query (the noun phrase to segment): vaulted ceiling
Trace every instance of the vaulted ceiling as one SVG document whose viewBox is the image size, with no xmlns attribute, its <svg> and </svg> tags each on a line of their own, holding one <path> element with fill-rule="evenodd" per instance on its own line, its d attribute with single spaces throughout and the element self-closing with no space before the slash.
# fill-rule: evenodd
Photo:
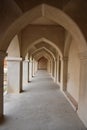
<svg viewBox="0 0 87 130">
<path fill-rule="evenodd" d="M 24 12 L 38 5 L 43 3 L 57 7 L 63 9 L 63 7 L 71 0 L 20 0 L 22 1 L 18 0 L 15 0 L 17 4 L 21 9 L 23 12 Z"/>
<path fill-rule="evenodd" d="M 87 19 L 86 15 L 87 9 L 87 0 L 38 0 L 2 0 L 4 1 L 0 1 L 0 11 L 0 15 L 2 18 L 0 21 L 0 38 L 1 40 L 0 47 L 2 50 L 6 50 L 9 44 L 9 43 L 16 34 L 20 35 L 21 39 L 20 48 L 22 57 L 23 55 L 24 57 L 28 51 L 31 55 L 31 53 L 39 49 L 40 48 L 46 48 L 50 51 L 55 55 L 58 53 L 63 55 L 64 53 L 64 48 L 68 48 L 65 46 L 69 43 L 65 44 L 70 40 L 66 40 L 71 38 L 72 36 L 77 42 L 80 51 L 84 50 L 85 46 L 85 41 L 83 36 L 82 33 L 84 34 L 85 38 L 87 38 L 87 32 L 86 34 L 87 26 Z M 84 47 L 80 46 L 80 42 L 81 40 L 84 45 Z M 67 34 L 69 34 L 70 38 L 67 38 Z"/>
</svg>

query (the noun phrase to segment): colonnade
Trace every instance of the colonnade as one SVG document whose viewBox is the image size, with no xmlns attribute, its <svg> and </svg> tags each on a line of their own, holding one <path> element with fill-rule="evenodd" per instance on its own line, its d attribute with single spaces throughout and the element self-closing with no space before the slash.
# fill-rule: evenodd
<svg viewBox="0 0 87 130">
<path fill-rule="evenodd" d="M 8 87 L 7 92 L 10 93 L 19 93 L 23 91 L 24 89 L 25 84 L 29 83 L 31 81 L 32 83 L 32 79 L 36 73 L 38 69 L 38 61 L 34 58 L 30 57 L 29 59 L 20 58 L 16 57 L 7 57 L 6 60 L 7 60 L 8 72 L 7 76 L 8 80 Z M 69 58 L 67 57 L 60 57 L 58 54 L 55 59 L 50 60 L 49 59 L 47 68 L 48 74 L 49 72 L 52 78 L 53 76 L 54 82 L 56 82 L 59 86 L 60 84 L 60 88 L 63 92 L 66 91 L 67 91 L 67 86 L 68 78 L 68 62 Z M 87 90 L 86 92 L 86 87 L 87 67 L 87 53 L 85 52 L 79 54 L 80 64 L 80 78 L 79 83 L 80 87 L 79 88 L 79 93 L 78 110 L 78 114 L 83 121 L 84 122 L 86 123 L 86 120 L 84 120 L 85 115 L 86 116 L 84 111 L 86 111 L 85 109 L 87 104 L 86 100 Z M 4 78 L 3 80 L 4 74 L 4 60 L 6 56 L 6 53 L 2 51 L 0 51 L 0 118 L 1 120 L 4 114 L 3 109 L 4 111 L 4 104 L 3 95 L 4 91 L 3 90 L 4 86 L 3 84 Z M 83 113 L 85 114 L 82 114 Z"/>
<path fill-rule="evenodd" d="M 37 61 L 33 58 L 31 58 L 27 59 L 27 60 L 23 58 L 13 57 L 8 57 L 6 58 L 7 62 L 8 71 L 7 76 L 7 92 L 10 93 L 19 93 L 23 91 L 24 89 L 24 85 L 31 81 L 32 81 L 32 77 L 35 75 L 38 69 L 38 61 Z M 59 59 L 60 61 L 59 57 L 54 60 L 50 61 L 48 61 L 48 63 L 47 70 L 54 79 L 55 82 L 61 85 L 62 79 L 61 80 L 60 82 L 59 80 L 60 75 L 62 75 L 62 66 L 61 69 L 61 73 L 59 76 Z M 3 111 L 3 92 L 4 94 L 3 89 L 4 87 L 3 82 L 4 70 L 3 72 L 4 66 L 4 59 L 6 55 L 6 53 L 2 52 L 0 52 L 0 88 L 1 86 L 0 93 L 0 118 L 2 117 L 4 112 Z"/>
<path fill-rule="evenodd" d="M 33 78 L 36 73 L 38 69 L 38 61 L 37 61 L 33 58 L 26 59 L 22 58 L 12 57 L 8 57 L 6 58 L 7 62 L 8 71 L 7 75 L 8 89 L 7 88 L 8 93 L 18 93 L 22 92 L 23 88 L 24 90 L 23 86 L 32 80 L 32 76 Z M 59 65 L 60 60 L 59 62 L 60 59 L 58 57 L 57 59 L 50 61 L 48 61 L 47 68 L 48 73 L 52 76 L 55 82 L 58 83 L 61 87 L 63 78 L 62 75 L 63 75 L 62 68 L 63 67 L 61 63 L 61 66 L 62 67 L 59 67 L 60 63 Z M 61 68 L 61 72 L 59 74 L 59 69 Z M 62 80 L 59 80 L 59 76 L 60 78 Z M 62 64 L 63 62 L 61 61 Z"/>
</svg>

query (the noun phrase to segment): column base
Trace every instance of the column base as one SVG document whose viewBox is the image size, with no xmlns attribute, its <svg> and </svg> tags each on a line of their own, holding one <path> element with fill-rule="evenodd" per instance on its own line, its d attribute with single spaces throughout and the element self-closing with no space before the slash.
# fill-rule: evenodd
<svg viewBox="0 0 87 130">
<path fill-rule="evenodd" d="M 25 90 L 20 90 L 19 93 L 21 93 Z"/>
<path fill-rule="evenodd" d="M 29 84 L 31 81 L 28 81 Z"/>
</svg>

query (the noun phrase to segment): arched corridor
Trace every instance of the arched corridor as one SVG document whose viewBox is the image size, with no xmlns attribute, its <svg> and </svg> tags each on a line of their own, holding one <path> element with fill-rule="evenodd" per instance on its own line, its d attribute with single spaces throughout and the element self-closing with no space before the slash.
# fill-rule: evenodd
<svg viewBox="0 0 87 130">
<path fill-rule="evenodd" d="M 44 70 L 39 70 L 32 80 L 31 84 L 27 84 L 25 87 L 25 88 L 24 92 L 19 95 L 17 94 L 9 94 L 5 96 L 5 124 L 0 126 L 0 130 L 8 129 L 11 130 L 13 129 L 18 130 L 42 130 L 59 130 L 57 129 L 66 130 L 81 130 L 79 129 L 85 130 L 85 128 L 78 116 L 60 90 L 57 84 L 53 82 L 53 80 L 49 74 Z"/>
<path fill-rule="evenodd" d="M 11 123 L 12 121 L 5 117 L 11 115 L 11 119 L 15 120 L 16 124 L 16 117 L 18 121 L 25 118 L 26 119 L 28 118 L 30 122 L 28 123 L 33 124 L 34 119 L 39 118 L 38 115 L 34 116 L 33 113 L 37 114 L 38 110 L 37 110 L 39 103 L 43 100 L 41 107 L 41 112 L 44 112 L 44 115 L 48 115 L 46 121 L 48 121 L 46 125 L 49 130 L 53 120 L 52 128 L 55 125 L 54 130 L 57 126 L 59 130 L 63 127 L 59 128 L 61 123 L 65 123 L 67 129 L 71 129 L 68 122 L 70 118 L 70 122 L 70 125 L 72 120 L 72 129 L 82 129 L 83 125 L 79 126 L 78 123 L 82 122 L 87 129 L 87 0 L 20 0 L 4 0 L 0 2 L 0 123 L 5 119 L 7 124 Z M 42 122 L 38 119 L 36 124 L 38 124 L 38 120 L 41 122 L 42 128 L 39 129 L 43 129 L 43 119 L 43 115 L 41 115 Z M 76 118 L 72 119 L 70 117 L 71 111 Z M 31 111 L 32 102 L 36 103 L 34 105 L 35 108 Z M 54 107 L 53 116 L 51 114 L 51 110 L 52 110 L 50 106 Z M 70 113 L 66 110 L 65 106 L 70 108 Z M 4 129 L 6 125 L 4 120 L 2 127 Z M 47 101 L 47 106 L 42 107 Z M 31 117 L 28 116 L 26 112 L 30 113 Z M 22 116 L 22 110 L 26 117 Z M 62 120 L 59 119 L 59 111 L 60 110 L 60 116 Z M 60 124 L 54 124 L 59 120 Z M 49 114 L 45 113 L 46 108 Z M 62 104 L 62 99 L 66 103 Z M 69 119 L 64 118 L 64 114 Z M 75 120 L 78 120 L 77 126 Z M 44 70 L 43 74 L 40 70 Z M 14 107 L 17 102 L 16 109 Z M 39 99 L 40 94 L 42 97 Z M 74 111 L 71 107 L 74 107 Z M 8 110 L 12 109 L 12 112 Z M 28 107 L 30 111 L 26 108 Z M 21 115 L 16 115 L 19 113 Z M 24 99 L 24 102 L 21 101 Z M 43 95 L 45 94 L 45 98 Z M 52 99 L 52 103 L 50 99 Z M 61 111 L 59 105 L 61 107 Z M 27 129 L 26 127 L 23 129 Z M 35 98 L 33 97 L 38 96 Z M 69 102 L 68 104 L 67 99 Z"/>
</svg>

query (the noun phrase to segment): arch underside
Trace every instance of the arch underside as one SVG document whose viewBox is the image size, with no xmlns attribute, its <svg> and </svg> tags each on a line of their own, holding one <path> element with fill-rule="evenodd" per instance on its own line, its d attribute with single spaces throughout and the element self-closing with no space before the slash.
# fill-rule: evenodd
<svg viewBox="0 0 87 130">
<path fill-rule="evenodd" d="M 40 5 L 28 11 L 21 16 L 15 20 L 15 23 L 14 21 L 5 32 L 1 39 L 1 43 L 0 46 L 1 50 L 6 50 L 10 42 L 14 36 L 24 29 L 27 25 L 32 24 L 32 22 L 36 19 L 38 19 L 42 17 L 46 17 L 48 19 L 52 21 L 57 25 L 60 25 L 61 26 L 70 33 L 73 38 L 74 36 L 74 38 L 77 42 L 78 48 L 80 53 L 81 52 L 85 51 L 87 50 L 86 47 L 87 49 L 86 41 L 81 31 L 77 25 L 69 16 L 59 9 L 45 4 L 41 4 L 43 5 Z M 72 27 L 73 25 L 73 29 Z"/>
</svg>

